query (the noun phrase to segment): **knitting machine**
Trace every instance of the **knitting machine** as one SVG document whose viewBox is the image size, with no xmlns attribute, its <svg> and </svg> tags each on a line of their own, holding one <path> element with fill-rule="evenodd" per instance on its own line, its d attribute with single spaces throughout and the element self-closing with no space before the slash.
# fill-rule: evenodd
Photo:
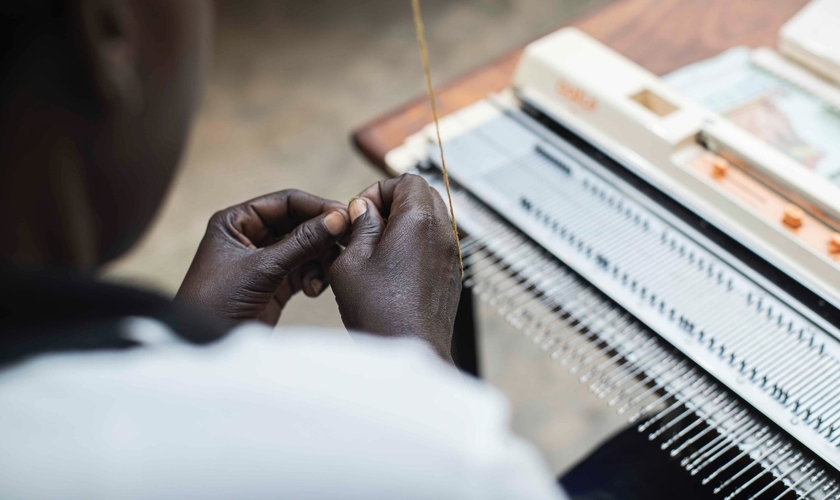
<svg viewBox="0 0 840 500">
<path fill-rule="evenodd" d="M 840 498 L 840 235 L 840 190 L 804 177 L 789 183 L 777 173 L 787 160 L 733 125 L 668 89 L 659 79 L 574 29 L 565 29 L 531 45 L 524 54 L 511 89 L 442 119 L 441 126 L 455 209 L 461 229 L 467 284 L 519 331 L 635 425 L 700 482 L 722 498 Z M 443 190 L 431 129 L 410 138 L 385 158 L 393 174 L 416 171 Z"/>
</svg>

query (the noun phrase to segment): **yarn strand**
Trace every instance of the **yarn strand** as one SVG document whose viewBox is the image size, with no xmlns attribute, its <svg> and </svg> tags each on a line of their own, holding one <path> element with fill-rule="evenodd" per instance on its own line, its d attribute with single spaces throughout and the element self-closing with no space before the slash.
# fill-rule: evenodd
<svg viewBox="0 0 840 500">
<path fill-rule="evenodd" d="M 440 126 L 435 93 L 432 81 L 427 45 L 425 37 L 420 5 L 420 0 L 412 0 L 412 4 L 415 28 L 425 75 L 426 85 L 434 121 L 442 171 L 445 188 L 448 200 L 453 232 L 456 243 L 457 253 L 462 278 L 464 275 L 464 267 L 457 223 L 454 211 L 454 207 L 451 194 L 449 178 L 444 156 L 444 150 L 441 137 Z"/>
</svg>

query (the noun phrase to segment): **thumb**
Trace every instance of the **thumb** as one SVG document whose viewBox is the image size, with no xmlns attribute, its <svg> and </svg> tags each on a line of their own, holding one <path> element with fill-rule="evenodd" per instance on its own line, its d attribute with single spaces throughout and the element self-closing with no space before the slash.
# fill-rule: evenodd
<svg viewBox="0 0 840 500">
<path fill-rule="evenodd" d="M 324 215 L 306 221 L 295 228 L 287 237 L 265 249 L 265 255 L 270 261 L 269 268 L 278 280 L 282 280 L 293 271 L 310 261 L 317 260 L 341 238 L 350 226 L 345 212 L 336 210 Z"/>
<path fill-rule="evenodd" d="M 352 223 L 352 233 L 345 252 L 360 260 L 366 260 L 372 255 L 381 238 L 385 227 L 385 223 L 375 204 L 367 198 L 359 197 L 350 204 L 349 213 Z"/>
</svg>

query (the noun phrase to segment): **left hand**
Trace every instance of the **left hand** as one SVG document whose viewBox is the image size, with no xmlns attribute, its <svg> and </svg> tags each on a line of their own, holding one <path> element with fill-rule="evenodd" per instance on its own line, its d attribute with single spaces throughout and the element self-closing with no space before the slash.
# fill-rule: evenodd
<svg viewBox="0 0 840 500">
<path fill-rule="evenodd" d="M 353 228 L 345 250 L 329 270 L 342 320 L 347 328 L 388 337 L 408 337 L 426 341 L 445 361 L 452 362 L 451 347 L 455 318 L 460 298 L 461 280 L 456 243 L 446 205 L 438 192 L 419 176 L 408 174 L 379 182 L 365 190 L 349 207 Z"/>
<path fill-rule="evenodd" d="M 204 310 L 233 321 L 256 319 L 272 325 L 276 324 L 283 308 L 291 297 L 301 289 L 309 297 L 318 296 L 328 285 L 326 271 L 341 252 L 336 242 L 345 236 L 350 227 L 345 204 L 327 200 L 296 190 L 285 190 L 258 198 L 218 212 L 211 219 L 204 237 L 176 298 Z"/>
</svg>

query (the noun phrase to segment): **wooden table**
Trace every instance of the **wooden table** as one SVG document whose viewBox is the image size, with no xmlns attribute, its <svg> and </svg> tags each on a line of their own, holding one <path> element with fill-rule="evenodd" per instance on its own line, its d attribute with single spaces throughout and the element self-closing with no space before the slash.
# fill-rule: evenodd
<svg viewBox="0 0 840 500">
<path fill-rule="evenodd" d="M 733 46 L 742 45 L 752 46 L 775 45 L 779 28 L 809 0 L 619 0 L 572 23 L 570 23 L 655 73 L 662 75 L 690 63 L 713 56 Z M 354 131 L 353 138 L 356 146 L 373 164 L 384 170 L 386 153 L 402 144 L 408 136 L 419 131 L 432 120 L 427 97 L 424 95 Z M 523 49 L 519 48 L 439 89 L 437 95 L 442 116 L 458 110 L 508 86 Z M 463 289 L 453 339 L 453 356 L 462 370 L 479 375 L 478 350 L 471 290 Z"/>
<path fill-rule="evenodd" d="M 779 28 L 809 0 L 620 0 L 570 23 L 656 74 L 663 75 L 687 64 L 713 56 L 733 46 L 742 45 L 752 46 L 775 45 Z M 420 130 L 432 120 L 427 98 L 423 95 L 399 108 L 359 128 L 353 135 L 354 142 L 362 154 L 377 167 L 384 168 L 384 154 L 403 143 L 406 137 Z M 437 94 L 441 113 L 445 115 L 464 107 L 508 86 L 523 49 L 520 48 L 438 89 Z"/>
</svg>

